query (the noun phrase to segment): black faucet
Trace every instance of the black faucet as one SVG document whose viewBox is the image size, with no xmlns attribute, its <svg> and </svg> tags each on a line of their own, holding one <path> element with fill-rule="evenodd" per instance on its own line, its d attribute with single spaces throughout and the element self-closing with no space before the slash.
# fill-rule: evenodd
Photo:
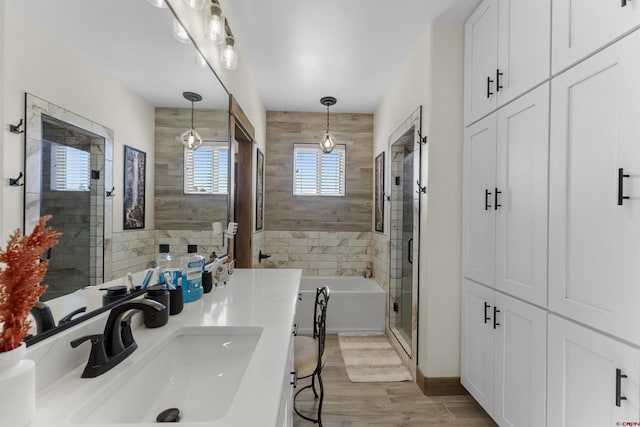
<svg viewBox="0 0 640 427">
<path fill-rule="evenodd" d="M 164 305 L 156 301 L 148 299 L 131 300 L 113 307 L 107 320 L 103 334 L 90 335 L 77 338 L 70 343 L 74 349 L 82 343 L 89 340 L 92 344 L 88 362 L 81 376 L 83 378 L 94 378 L 110 370 L 128 357 L 137 348 L 137 344 L 134 340 L 131 330 L 130 323 L 133 314 L 132 310 L 138 310 L 151 313 L 165 309 Z"/>
</svg>

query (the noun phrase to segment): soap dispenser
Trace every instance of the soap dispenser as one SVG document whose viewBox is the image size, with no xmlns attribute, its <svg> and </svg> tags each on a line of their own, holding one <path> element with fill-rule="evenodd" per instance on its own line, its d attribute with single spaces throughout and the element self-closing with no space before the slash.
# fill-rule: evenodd
<svg viewBox="0 0 640 427">
<path fill-rule="evenodd" d="M 202 279 L 202 273 L 205 262 L 204 257 L 203 257 L 197 253 L 197 245 L 191 244 L 188 247 L 188 254 L 182 258 L 182 279 L 183 297 L 185 303 L 195 301 L 201 298 L 203 294 Z"/>
</svg>

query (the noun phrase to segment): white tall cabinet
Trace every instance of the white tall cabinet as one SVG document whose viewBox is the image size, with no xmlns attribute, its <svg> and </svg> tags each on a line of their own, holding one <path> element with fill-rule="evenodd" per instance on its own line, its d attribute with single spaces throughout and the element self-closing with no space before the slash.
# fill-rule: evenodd
<svg viewBox="0 0 640 427">
<path fill-rule="evenodd" d="M 558 0 L 538 2 L 519 0 L 484 0 L 465 25 L 465 131 L 464 135 L 462 333 L 461 382 L 500 426 L 534 426 L 563 427 L 633 425 L 640 422 L 640 282 L 640 29 L 640 0 Z"/>
<path fill-rule="evenodd" d="M 484 0 L 467 21 L 465 27 L 465 118 L 465 125 L 470 124 L 548 78 L 550 59 L 549 55 L 551 16 L 551 0 L 524 1 L 520 0 Z"/>
</svg>

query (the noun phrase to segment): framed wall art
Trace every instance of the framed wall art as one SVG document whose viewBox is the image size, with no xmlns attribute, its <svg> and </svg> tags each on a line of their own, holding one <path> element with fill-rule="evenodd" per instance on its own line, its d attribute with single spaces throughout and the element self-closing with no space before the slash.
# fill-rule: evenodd
<svg viewBox="0 0 640 427">
<path fill-rule="evenodd" d="M 145 226 L 145 198 L 146 176 L 146 153 L 129 146 L 125 145 L 124 160 L 124 184 L 123 207 L 123 230 L 138 229 L 143 229 Z"/>
</svg>

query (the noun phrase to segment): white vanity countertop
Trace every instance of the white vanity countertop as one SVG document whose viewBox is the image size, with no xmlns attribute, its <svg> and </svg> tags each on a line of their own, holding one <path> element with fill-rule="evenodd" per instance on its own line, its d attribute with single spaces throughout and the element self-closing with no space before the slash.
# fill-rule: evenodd
<svg viewBox="0 0 640 427">
<path fill-rule="evenodd" d="M 217 427 L 248 427 L 275 426 L 285 379 L 288 372 L 287 362 L 301 274 L 301 270 L 269 269 L 237 269 L 226 286 L 215 289 L 200 300 L 186 304 L 182 313 L 170 317 L 168 324 L 158 329 L 137 328 L 132 332 L 139 348 L 128 358 L 108 372 L 96 378 L 86 379 L 80 378 L 85 364 L 79 366 L 37 394 L 35 415 L 28 427 L 72 426 L 71 417 L 75 412 L 138 361 L 150 356 L 156 345 L 180 328 L 194 326 L 262 326 L 263 331 L 232 404 L 225 416 L 211 423 L 199 423 L 198 426 Z M 60 334 L 50 339 L 63 340 L 67 343 L 78 336 L 71 333 Z M 86 343 L 74 350 L 89 356 L 90 345 Z M 102 316 L 97 319 L 102 329 L 106 318 Z M 207 405 L 209 397 L 205 395 L 202 399 L 202 405 Z M 140 390 L 140 393 L 153 393 L 153 390 Z M 148 424 L 135 424 L 143 427 Z"/>
</svg>

